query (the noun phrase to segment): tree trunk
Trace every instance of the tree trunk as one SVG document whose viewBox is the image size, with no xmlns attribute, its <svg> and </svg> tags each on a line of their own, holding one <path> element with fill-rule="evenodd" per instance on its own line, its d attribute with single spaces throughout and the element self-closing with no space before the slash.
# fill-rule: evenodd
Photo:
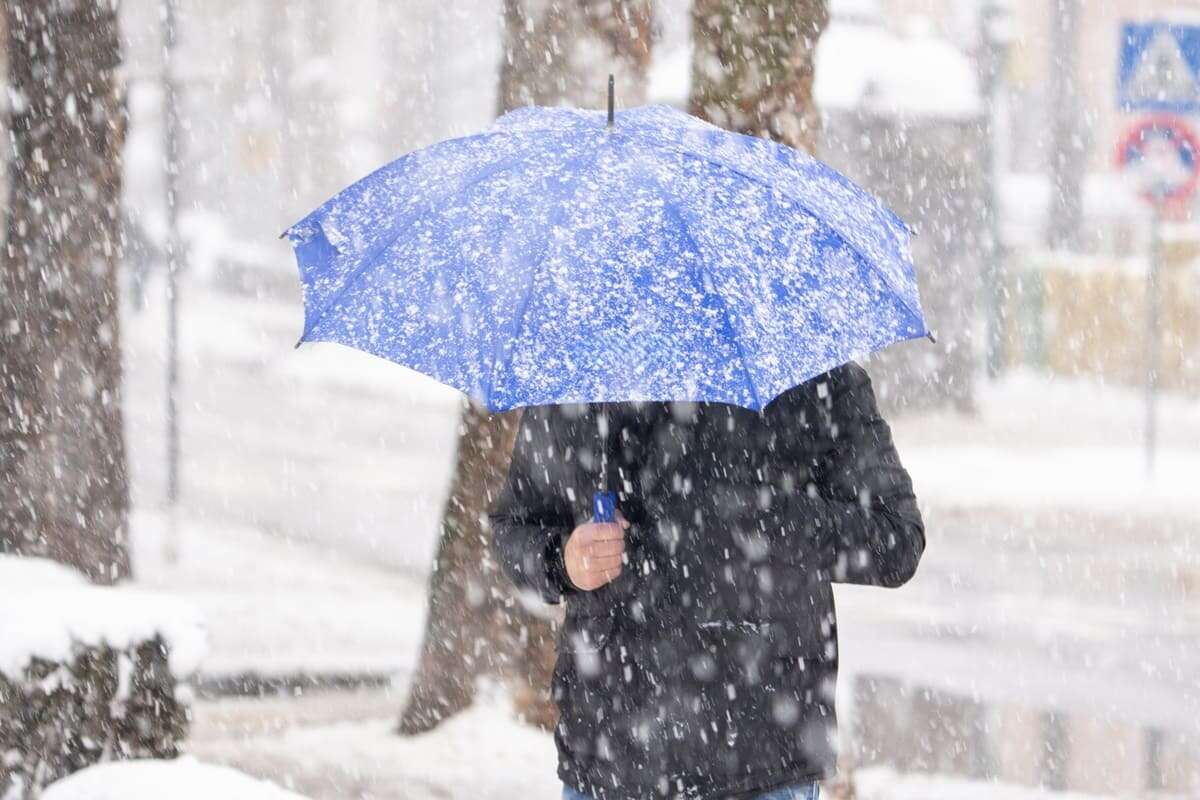
<svg viewBox="0 0 1200 800">
<path fill-rule="evenodd" d="M 484 519 L 506 473 L 520 413 L 494 414 L 468 402 L 465 408 L 459 435 L 457 461 L 441 526 L 439 544 L 429 588 L 429 609 L 421 654 L 398 729 L 403 735 L 424 732 L 471 705 L 479 678 L 494 677 L 513 687 L 516 708 L 523 719 L 550 730 L 556 722 L 556 713 L 548 692 L 555 655 L 555 614 L 532 614 L 493 561 Z M 605 105 L 608 73 L 616 75 L 619 98 L 627 105 L 643 100 L 650 54 L 651 0 L 582 0 L 550 4 L 528 0 L 504 0 L 504 43 L 498 94 L 499 114 L 528 104 L 553 105 L 563 102 L 600 109 Z"/>
<path fill-rule="evenodd" d="M 497 673 L 498 667 L 518 655 L 519 637 L 512 636 L 513 622 L 528 625 L 540 635 L 545 625 L 533 624 L 512 602 L 487 543 L 487 532 L 481 522 L 504 477 L 519 420 L 519 413 L 490 414 L 482 407 L 466 401 L 460 427 L 456 467 L 442 519 L 439 542 L 429 586 L 429 610 L 420 661 L 399 726 L 400 733 L 411 734 L 427 730 L 472 704 L 477 676 Z"/>
<path fill-rule="evenodd" d="M 76 567 L 98 582 L 111 583 L 131 574 L 127 546 L 128 485 L 120 399 L 121 365 L 116 273 L 121 253 L 120 229 L 121 151 L 125 127 L 122 91 L 115 75 L 121 59 L 116 6 L 107 0 L 9 0 L 4 4 L 10 97 L 10 133 L 14 152 L 9 172 L 10 196 L 6 246 L 0 268 L 0 551 L 47 556 Z"/>
<path fill-rule="evenodd" d="M 498 113 L 529 105 L 551 106 L 566 103 L 600 110 L 607 106 L 607 74 L 615 75 L 618 102 L 626 106 L 643 102 L 651 53 L 652 0 L 572 0 L 550 3 L 533 0 L 504 0 L 504 38 L 498 91 Z"/>
<path fill-rule="evenodd" d="M 819 115 L 813 100 L 814 58 L 818 40 L 828 23 L 829 15 L 826 0 L 794 0 L 784 3 L 774 0 L 694 0 L 692 13 L 693 47 L 690 113 L 729 130 L 772 139 L 813 153 L 819 129 Z"/>
</svg>

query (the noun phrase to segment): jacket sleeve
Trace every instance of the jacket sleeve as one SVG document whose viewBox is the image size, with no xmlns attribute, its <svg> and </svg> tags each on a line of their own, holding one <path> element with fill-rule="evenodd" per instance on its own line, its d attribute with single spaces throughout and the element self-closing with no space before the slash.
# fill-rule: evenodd
<svg viewBox="0 0 1200 800">
<path fill-rule="evenodd" d="M 546 447 L 548 420 L 540 409 L 528 409 L 522 416 L 506 480 L 489 514 L 493 552 L 504 572 L 519 588 L 537 593 L 548 603 L 559 603 L 564 595 L 575 591 L 566 574 L 563 558 L 564 543 L 574 527 L 571 509 L 553 478 L 555 466 Z"/>
<path fill-rule="evenodd" d="M 852 362 L 830 373 L 828 395 L 820 401 L 827 404 L 833 428 L 834 444 L 817 469 L 810 489 L 792 496 L 792 502 L 786 504 L 790 527 L 802 527 L 813 543 L 810 553 L 818 563 L 809 565 L 825 572 L 836 582 L 898 587 L 913 577 L 925 545 L 923 521 L 915 498 L 910 477 L 903 467 L 894 446 L 889 425 L 881 418 L 869 377 L 862 367 Z"/>
</svg>

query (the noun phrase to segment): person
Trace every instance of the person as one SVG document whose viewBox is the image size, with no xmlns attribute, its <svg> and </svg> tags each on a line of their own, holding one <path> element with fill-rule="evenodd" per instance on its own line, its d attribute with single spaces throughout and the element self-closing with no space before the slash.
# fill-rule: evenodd
<svg viewBox="0 0 1200 800">
<path fill-rule="evenodd" d="M 901 464 L 864 368 L 850 361 L 783 393 L 760 412 L 721 403 L 648 402 L 534 407 L 524 410 L 506 481 L 490 512 L 494 553 L 512 582 L 551 603 L 566 601 L 551 689 L 560 714 L 555 736 L 564 800 L 647 798 L 817 798 L 817 782 L 832 775 L 836 762 L 835 686 L 839 651 L 831 581 L 897 587 L 913 576 L 924 548 L 924 528 L 909 476 Z M 592 493 L 601 485 L 617 489 L 619 516 L 613 523 L 590 522 Z"/>
</svg>

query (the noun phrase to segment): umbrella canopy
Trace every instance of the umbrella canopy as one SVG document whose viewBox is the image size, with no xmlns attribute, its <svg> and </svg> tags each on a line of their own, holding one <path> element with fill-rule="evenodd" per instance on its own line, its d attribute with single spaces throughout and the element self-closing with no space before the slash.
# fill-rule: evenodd
<svg viewBox="0 0 1200 800">
<path fill-rule="evenodd" d="M 761 409 L 781 392 L 836 365 L 894 342 L 926 335 L 905 223 L 840 173 L 801 152 L 766 140 L 730 133 L 668 107 L 652 106 L 620 111 L 610 126 L 603 113 L 564 108 L 526 108 L 506 114 L 484 133 L 443 142 L 402 157 L 343 191 L 285 232 L 295 249 L 304 290 L 305 324 L 301 341 L 334 341 L 386 358 L 456 387 L 496 411 L 537 404 L 647 400 L 716 401 Z"/>
</svg>

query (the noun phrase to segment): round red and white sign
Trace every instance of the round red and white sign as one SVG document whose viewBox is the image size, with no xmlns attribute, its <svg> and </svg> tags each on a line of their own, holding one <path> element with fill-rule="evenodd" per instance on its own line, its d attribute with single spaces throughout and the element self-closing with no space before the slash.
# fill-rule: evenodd
<svg viewBox="0 0 1200 800">
<path fill-rule="evenodd" d="M 1200 138 L 1184 120 L 1170 115 L 1155 115 L 1135 122 L 1121 140 L 1117 154 L 1118 163 L 1136 184 L 1139 192 L 1148 202 L 1164 205 L 1180 204 L 1189 198 L 1200 183 Z"/>
</svg>

